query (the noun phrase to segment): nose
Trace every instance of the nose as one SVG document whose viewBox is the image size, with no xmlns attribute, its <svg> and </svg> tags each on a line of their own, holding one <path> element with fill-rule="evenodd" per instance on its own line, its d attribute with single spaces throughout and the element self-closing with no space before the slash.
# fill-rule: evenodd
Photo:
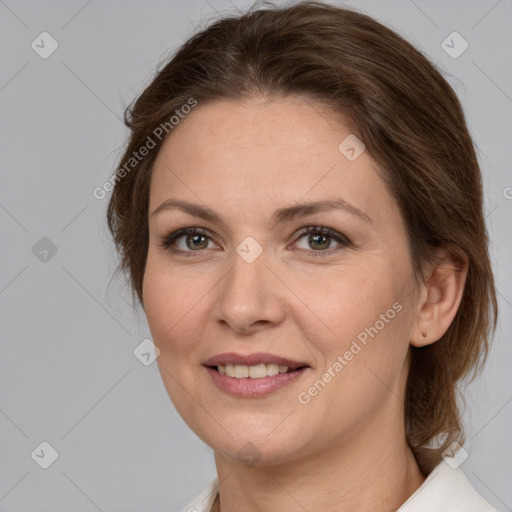
<svg viewBox="0 0 512 512">
<path fill-rule="evenodd" d="M 233 253 L 232 266 L 215 288 L 215 305 L 213 310 L 215 321 L 221 324 L 225 327 L 229 327 L 238 333 L 247 334 L 278 325 L 285 319 L 285 287 L 270 268 L 268 259 L 263 251 L 257 259 L 250 263 L 245 260 L 237 253 Z"/>
</svg>

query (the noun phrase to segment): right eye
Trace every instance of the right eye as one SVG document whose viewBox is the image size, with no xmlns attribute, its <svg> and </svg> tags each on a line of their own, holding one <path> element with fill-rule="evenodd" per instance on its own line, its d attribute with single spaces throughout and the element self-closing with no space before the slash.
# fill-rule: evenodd
<svg viewBox="0 0 512 512">
<path fill-rule="evenodd" d="M 192 253 L 201 251 L 207 248 L 208 242 L 212 240 L 205 229 L 196 227 L 192 227 L 188 228 L 183 228 L 173 232 L 163 237 L 159 245 L 173 254 L 179 254 L 188 256 L 192 256 Z M 186 247 L 176 248 L 182 240 Z"/>
</svg>

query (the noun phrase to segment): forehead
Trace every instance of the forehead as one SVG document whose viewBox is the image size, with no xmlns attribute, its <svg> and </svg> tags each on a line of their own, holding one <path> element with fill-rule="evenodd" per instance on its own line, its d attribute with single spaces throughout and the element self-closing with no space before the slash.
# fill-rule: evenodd
<svg viewBox="0 0 512 512">
<path fill-rule="evenodd" d="M 351 133 L 346 120 L 336 119 L 328 113 L 326 107 L 298 97 L 289 97 L 272 100 L 256 99 L 239 102 L 217 101 L 198 105 L 173 131 L 163 145 L 161 152 L 173 153 L 178 157 L 183 154 L 203 163 L 219 158 L 224 162 L 249 155 L 258 160 L 278 153 L 288 161 L 296 161 L 306 157 L 310 162 L 315 159 L 321 160 L 322 155 L 336 152 L 340 138 Z"/>
<path fill-rule="evenodd" d="M 150 211 L 170 197 L 183 198 L 205 203 L 214 208 L 225 209 L 230 208 L 240 216 L 245 211 L 260 210 L 270 203 L 281 206 L 296 203 L 302 199 L 309 201 L 340 197 L 350 201 L 373 218 L 377 208 L 394 209 L 395 205 L 377 171 L 377 166 L 366 150 L 351 162 L 339 148 L 340 143 L 353 134 L 348 122 L 329 113 L 326 107 L 301 98 L 286 98 L 272 101 L 258 99 L 241 102 L 217 101 L 198 106 L 180 122 L 163 144 L 154 165 L 150 197 Z"/>
</svg>

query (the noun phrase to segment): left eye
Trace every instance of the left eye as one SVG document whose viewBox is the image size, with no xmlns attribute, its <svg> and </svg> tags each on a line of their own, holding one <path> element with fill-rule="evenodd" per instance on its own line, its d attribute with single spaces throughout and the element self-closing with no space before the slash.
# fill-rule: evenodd
<svg viewBox="0 0 512 512">
<path fill-rule="evenodd" d="M 321 227 L 309 227 L 299 235 L 299 240 L 305 237 L 306 243 L 309 247 L 314 248 L 314 252 L 321 253 L 330 253 L 338 251 L 342 248 L 350 246 L 351 242 L 344 235 L 329 228 Z M 332 240 L 334 240 L 338 243 L 338 247 L 330 251 L 325 250 L 330 248 Z"/>
<path fill-rule="evenodd" d="M 159 245 L 174 254 L 180 254 L 192 257 L 192 253 L 199 253 L 208 248 L 208 245 L 212 240 L 207 231 L 201 228 L 193 227 L 178 230 L 164 237 Z M 352 245 L 349 239 L 340 233 L 329 228 L 311 226 L 299 233 L 296 245 L 303 237 L 307 244 L 314 249 L 311 253 L 315 256 L 322 256 L 331 254 Z M 336 241 L 339 246 L 329 251 L 332 240 Z M 183 240 L 185 247 L 179 247 L 179 242 Z M 299 249 L 307 251 L 307 248 L 299 247 Z"/>
</svg>

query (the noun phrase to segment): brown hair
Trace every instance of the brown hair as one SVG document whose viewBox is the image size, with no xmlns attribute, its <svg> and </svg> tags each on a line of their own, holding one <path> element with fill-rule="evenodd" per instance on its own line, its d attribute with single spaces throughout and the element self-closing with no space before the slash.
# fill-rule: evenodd
<svg viewBox="0 0 512 512">
<path fill-rule="evenodd" d="M 298 95 L 314 100 L 351 120 L 357 134 L 381 169 L 382 176 L 396 199 L 407 227 L 411 258 L 417 276 L 421 275 L 422 264 L 433 259 L 433 250 L 437 247 L 460 248 L 468 258 L 469 269 L 461 304 L 452 324 L 440 340 L 423 348 L 412 347 L 405 401 L 407 442 L 417 457 L 435 440 L 441 438 L 440 451 L 456 441 L 463 445 L 464 437 L 458 405 L 458 382 L 465 377 L 474 378 L 487 356 L 490 336 L 496 328 L 497 307 L 495 287 L 488 251 L 488 239 L 483 213 L 483 195 L 480 169 L 462 108 L 454 91 L 429 60 L 400 36 L 368 16 L 355 11 L 312 1 L 278 8 L 271 4 L 264 9 L 251 8 L 247 13 L 218 20 L 189 39 L 157 73 L 153 80 L 125 113 L 125 121 L 132 133 L 118 168 L 125 168 L 135 152 L 151 138 L 157 146 L 121 177 L 115 176 L 116 183 L 108 207 L 108 225 L 121 258 L 119 267 L 129 278 L 133 298 L 143 304 L 142 285 L 148 248 L 148 210 L 151 169 L 162 142 L 154 136 L 154 129 L 166 122 L 170 134 L 169 118 L 192 98 L 200 105 L 215 100 L 242 100 L 258 95 L 274 98 L 285 95 Z"/>
</svg>

